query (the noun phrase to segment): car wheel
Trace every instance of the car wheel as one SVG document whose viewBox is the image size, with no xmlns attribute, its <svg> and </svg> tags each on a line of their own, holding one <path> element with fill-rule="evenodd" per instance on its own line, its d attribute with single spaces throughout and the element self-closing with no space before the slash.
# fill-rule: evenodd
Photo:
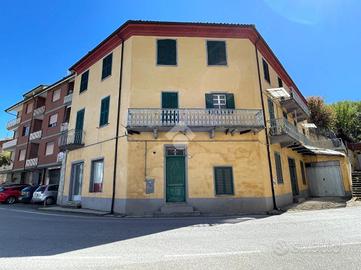
<svg viewBox="0 0 361 270">
<path fill-rule="evenodd" d="M 6 203 L 9 204 L 14 204 L 16 202 L 16 198 L 14 197 L 10 197 L 6 199 Z"/>
<path fill-rule="evenodd" d="M 54 199 L 52 197 L 48 197 L 47 199 L 46 197 L 45 204 L 46 205 L 50 205 L 54 204 Z"/>
</svg>

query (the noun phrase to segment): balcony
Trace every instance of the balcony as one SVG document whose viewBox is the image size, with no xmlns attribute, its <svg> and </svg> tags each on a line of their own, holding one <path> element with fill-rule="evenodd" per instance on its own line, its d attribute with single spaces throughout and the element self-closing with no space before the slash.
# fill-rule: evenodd
<svg viewBox="0 0 361 270">
<path fill-rule="evenodd" d="M 40 107 L 34 110 L 33 115 L 34 118 L 42 118 L 44 114 L 45 110 L 45 106 L 41 106 L 43 107 Z"/>
<path fill-rule="evenodd" d="M 301 121 L 305 120 L 309 117 L 310 113 L 306 103 L 304 101 L 295 90 L 291 90 L 289 98 L 281 98 L 280 101 L 281 106 L 286 109 L 287 113 L 291 113 L 295 112 L 296 113 L 297 121 Z"/>
<path fill-rule="evenodd" d="M 9 121 L 8 122 L 6 126 L 6 127 L 8 130 L 12 130 L 16 128 L 17 128 L 20 123 L 20 118 L 15 118 L 17 119 L 13 119 Z"/>
<path fill-rule="evenodd" d="M 70 104 L 72 102 L 72 98 L 73 94 L 69 94 L 65 96 L 64 99 L 64 104 Z"/>
<path fill-rule="evenodd" d="M 277 119 L 269 121 L 269 133 L 272 144 L 276 143 L 280 143 L 281 147 L 288 147 L 300 153 L 305 154 L 313 154 L 306 146 L 319 148 L 326 149 L 330 149 L 336 151 L 345 151 L 346 149 L 341 139 L 332 139 L 312 140 L 304 135 L 303 133 L 299 132 L 297 128 L 286 120 L 284 119 Z"/>
<path fill-rule="evenodd" d="M 68 130 L 69 123 L 65 123 L 67 122 L 63 123 L 62 123 L 60 127 L 60 132 L 63 132 Z"/>
<path fill-rule="evenodd" d="M 0 172 L 4 172 L 11 171 L 13 167 L 13 163 L 9 164 L 11 165 L 5 165 L 0 167 Z"/>
<path fill-rule="evenodd" d="M 80 148 L 84 146 L 84 140 L 85 134 L 83 130 L 69 130 L 62 133 L 59 138 L 59 148 L 62 150 L 72 150 Z"/>
<path fill-rule="evenodd" d="M 30 133 L 29 140 L 32 141 L 38 140 L 41 139 L 42 135 L 42 130 L 37 131 L 32 133 Z"/>
<path fill-rule="evenodd" d="M 9 150 L 15 148 L 15 147 L 17 143 L 17 138 L 14 139 L 3 144 L 2 149 L 5 150 Z"/>
<path fill-rule="evenodd" d="M 26 168 L 36 167 L 38 164 L 38 158 L 33 158 L 31 159 L 27 159 L 25 165 Z"/>
<path fill-rule="evenodd" d="M 179 130 L 184 130 L 189 129 L 192 131 L 207 131 L 211 132 L 216 131 L 237 132 L 254 131 L 258 131 L 264 128 L 264 123 L 262 110 L 252 109 L 128 109 L 128 130 L 136 131 L 140 132 L 145 131 L 169 131 L 176 127 Z"/>
</svg>

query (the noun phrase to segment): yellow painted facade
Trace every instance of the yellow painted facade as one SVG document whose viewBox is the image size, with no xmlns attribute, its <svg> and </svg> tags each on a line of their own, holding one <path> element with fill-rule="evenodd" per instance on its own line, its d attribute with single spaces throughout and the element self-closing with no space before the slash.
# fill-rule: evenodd
<svg viewBox="0 0 361 270">
<path fill-rule="evenodd" d="M 266 130 L 232 135 L 217 131 L 211 139 L 208 132 L 191 131 L 185 134 L 178 132 L 160 132 L 156 139 L 150 131 L 126 136 L 128 108 L 161 108 L 161 92 L 178 92 L 179 108 L 205 108 L 205 94 L 213 92 L 234 93 L 235 109 L 262 109 L 261 97 L 265 105 L 266 120 L 269 120 L 266 92 L 260 92 L 255 46 L 249 39 L 233 38 L 211 39 L 199 37 L 169 37 L 177 40 L 177 66 L 157 66 L 157 39 L 163 39 L 168 37 L 147 36 L 132 36 L 124 42 L 124 52 L 121 94 L 119 136 L 115 195 L 117 212 L 128 213 L 140 213 L 139 207 L 147 208 L 151 201 L 156 201 L 160 206 L 165 203 L 166 192 L 165 181 L 165 146 L 170 145 L 184 145 L 186 150 L 186 201 L 190 203 L 207 202 L 210 206 L 214 203 L 224 204 L 229 199 L 231 204 L 240 204 L 233 209 L 245 211 L 249 209 L 272 210 L 272 193 L 267 151 Z M 84 168 L 81 197 L 86 207 L 109 210 L 109 201 L 112 195 L 116 129 L 121 58 L 121 45 L 113 49 L 113 63 L 111 76 L 101 81 L 102 58 L 89 68 L 89 81 L 87 90 L 79 94 L 81 74 L 76 74 L 70 129 L 75 129 L 76 112 L 85 108 L 84 132 L 84 147 L 68 152 L 63 195 L 69 197 L 71 181 L 71 167 L 73 163 L 80 161 L 84 162 Z M 288 158 L 293 158 L 296 162 L 298 186 L 301 194 L 307 194 L 309 185 L 303 183 L 300 162 L 313 162 L 315 158 L 304 156 L 286 147 L 282 148 L 279 144 L 272 144 L 269 148 L 272 167 L 273 181 L 276 197 L 285 196 L 292 199 L 292 193 Z M 215 190 L 213 166 L 232 166 L 234 194 L 217 196 Z M 206 40 L 221 40 L 226 42 L 227 66 L 207 66 Z M 91 175 L 91 161 L 99 158 L 104 158 L 103 192 L 97 193 L 89 192 L 89 183 Z M 101 99 L 110 95 L 109 125 L 99 128 L 100 106 Z M 262 65 L 260 64 L 260 75 L 263 90 L 277 86 L 277 75 L 270 64 L 271 86 L 263 77 Z M 279 152 L 281 156 L 284 184 L 277 184 L 274 152 Z M 348 173 L 345 168 L 348 159 L 340 159 L 346 192 L 350 190 Z M 145 194 L 145 179 L 154 179 L 155 186 L 154 193 Z M 277 118 L 282 118 L 282 107 L 275 102 Z M 293 117 L 289 114 L 289 121 L 293 124 Z M 258 52 L 260 63 L 263 56 Z M 301 122 L 297 127 L 302 132 Z M 94 200 L 87 205 L 85 200 Z M 206 210 L 212 212 L 212 205 Z M 203 203 L 200 208 L 205 209 Z"/>
</svg>

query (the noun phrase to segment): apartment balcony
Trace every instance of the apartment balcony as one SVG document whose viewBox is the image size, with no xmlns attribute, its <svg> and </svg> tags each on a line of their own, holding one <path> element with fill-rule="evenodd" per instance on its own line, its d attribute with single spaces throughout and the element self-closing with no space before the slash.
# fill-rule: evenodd
<svg viewBox="0 0 361 270">
<path fill-rule="evenodd" d="M 10 163 L 12 164 L 1 166 L 0 168 L 0 172 L 4 173 L 5 172 L 11 171 L 13 167 L 13 163 Z"/>
<path fill-rule="evenodd" d="M 286 109 L 287 113 L 296 113 L 297 121 L 301 121 L 305 120 L 309 117 L 310 113 L 310 112 L 307 105 L 297 92 L 293 90 L 291 90 L 289 98 L 281 98 L 280 101 L 281 106 Z"/>
<path fill-rule="evenodd" d="M 72 98 L 73 94 L 69 94 L 65 96 L 64 99 L 64 104 L 70 104 L 72 102 Z"/>
<path fill-rule="evenodd" d="M 59 148 L 62 150 L 72 150 L 80 148 L 84 146 L 84 140 L 85 134 L 83 130 L 69 130 L 62 133 L 59 138 Z"/>
<path fill-rule="evenodd" d="M 17 138 L 14 139 L 3 144 L 2 149 L 5 150 L 10 150 L 15 148 L 17 143 Z"/>
<path fill-rule="evenodd" d="M 41 106 L 43 107 L 40 107 L 34 110 L 33 115 L 34 118 L 38 119 L 42 119 L 44 115 L 45 110 L 45 106 Z"/>
<path fill-rule="evenodd" d="M 30 133 L 29 140 L 33 142 L 41 139 L 42 135 L 42 130 L 37 131 L 32 133 Z"/>
<path fill-rule="evenodd" d="M 60 127 L 60 132 L 64 132 L 68 130 L 69 123 L 65 123 L 67 122 L 63 123 L 62 123 Z"/>
<path fill-rule="evenodd" d="M 222 131 L 234 133 L 236 132 L 258 131 L 264 128 L 264 123 L 262 110 L 252 109 L 128 109 L 128 130 L 132 131 L 143 132 L 151 131 L 155 132 L 160 131 L 182 130 L 201 131 L 209 131 L 207 132 Z"/>
<path fill-rule="evenodd" d="M 20 122 L 20 118 L 15 118 L 17 119 L 13 119 L 9 121 L 8 122 L 6 126 L 7 129 L 9 130 L 13 130 L 15 129 L 19 126 Z"/>
<path fill-rule="evenodd" d="M 31 159 L 27 159 L 25 165 L 26 168 L 36 167 L 38 164 L 38 158 L 33 158 Z"/>
</svg>

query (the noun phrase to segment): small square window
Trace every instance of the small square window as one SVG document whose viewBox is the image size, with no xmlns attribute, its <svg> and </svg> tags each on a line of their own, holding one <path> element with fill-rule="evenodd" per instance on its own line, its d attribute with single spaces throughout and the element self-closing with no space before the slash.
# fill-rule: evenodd
<svg viewBox="0 0 361 270">
<path fill-rule="evenodd" d="M 110 54 L 103 59 L 102 73 L 102 77 L 100 78 L 104 79 L 109 76 L 111 75 L 112 71 L 112 53 Z"/>
<path fill-rule="evenodd" d="M 61 95 L 61 89 L 58 89 L 53 92 L 52 101 L 54 102 L 59 100 Z"/>
<path fill-rule="evenodd" d="M 214 167 L 214 171 L 215 187 L 216 195 L 232 195 L 234 194 L 233 185 L 233 176 L 232 167 Z"/>
<path fill-rule="evenodd" d="M 54 153 L 54 149 L 55 143 L 53 142 L 48 142 L 46 145 L 46 150 L 45 155 L 48 156 L 53 154 Z"/>
<path fill-rule="evenodd" d="M 208 61 L 208 65 L 227 65 L 226 49 L 226 45 L 225 41 L 207 41 L 207 47 Z"/>
</svg>

